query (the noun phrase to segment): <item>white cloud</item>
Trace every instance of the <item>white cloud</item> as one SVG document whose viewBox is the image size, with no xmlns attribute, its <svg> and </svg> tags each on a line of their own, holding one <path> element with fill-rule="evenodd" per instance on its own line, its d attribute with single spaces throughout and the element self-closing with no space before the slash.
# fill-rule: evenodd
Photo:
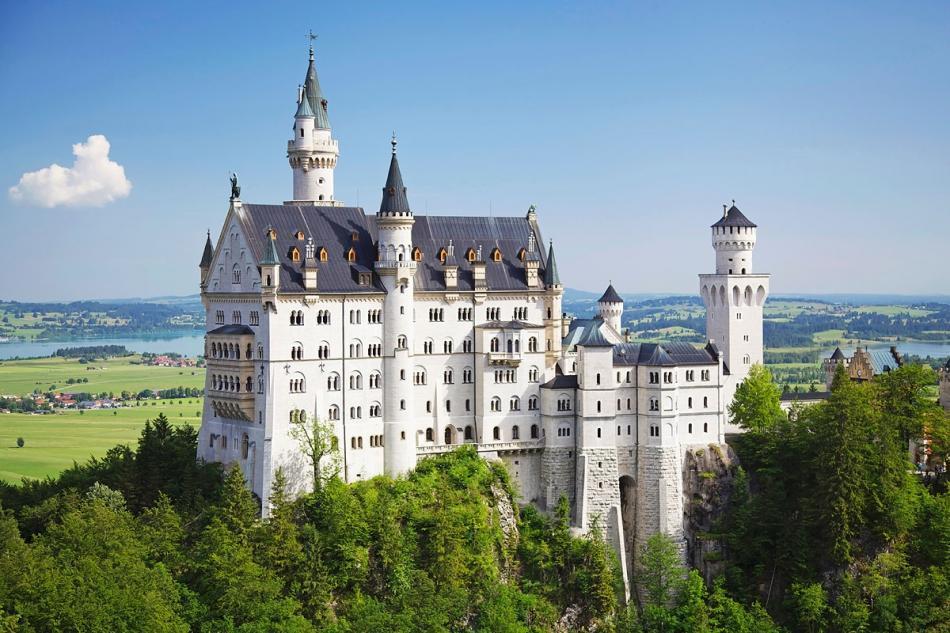
<svg viewBox="0 0 950 633">
<path fill-rule="evenodd" d="M 23 174 L 18 184 L 9 189 L 9 196 L 14 202 L 49 208 L 61 206 L 100 206 L 128 196 L 133 184 L 126 178 L 124 167 L 109 159 L 110 143 L 104 135 L 90 135 L 85 143 L 73 144 L 74 163 L 72 167 L 63 167 L 55 163 L 42 169 Z"/>
</svg>

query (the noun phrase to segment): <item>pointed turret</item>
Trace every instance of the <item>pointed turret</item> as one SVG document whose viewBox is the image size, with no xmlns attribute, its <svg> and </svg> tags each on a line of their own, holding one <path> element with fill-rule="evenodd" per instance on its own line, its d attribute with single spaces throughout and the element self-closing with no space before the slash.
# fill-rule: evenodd
<svg viewBox="0 0 950 633">
<path fill-rule="evenodd" d="M 394 135 L 392 141 L 392 156 L 386 183 L 383 189 L 383 195 L 379 211 L 380 215 L 390 214 L 400 216 L 411 215 L 407 194 L 407 190 L 403 183 L 396 152 L 397 142 Z"/>
<path fill-rule="evenodd" d="M 267 238 L 265 242 L 264 254 L 259 264 L 263 266 L 279 265 L 280 263 L 276 245 L 276 232 L 272 228 L 267 231 Z"/>
<path fill-rule="evenodd" d="M 623 303 L 623 301 L 611 283 L 610 283 L 608 287 L 604 293 L 597 302 L 601 303 Z"/>
<path fill-rule="evenodd" d="M 207 233 L 206 241 L 201 259 L 199 266 L 202 268 L 206 268 L 211 266 L 213 255 L 213 246 L 210 237 L 210 229 Z"/>
<path fill-rule="evenodd" d="M 212 263 L 213 255 L 213 248 L 210 237 L 210 229 L 207 234 L 206 242 L 200 262 L 199 266 L 200 270 L 200 284 L 201 288 L 206 287 L 208 275 Z"/>
<path fill-rule="evenodd" d="M 553 247 L 553 240 L 549 242 L 549 247 L 544 274 L 544 282 L 546 286 L 559 286 L 560 282 Z"/>
<path fill-rule="evenodd" d="M 623 300 L 614 288 L 611 282 L 604 293 L 598 301 L 598 311 L 600 316 L 610 328 L 611 327 L 616 333 L 621 334 L 622 314 L 624 309 Z"/>
<path fill-rule="evenodd" d="M 302 93 L 295 116 L 296 119 L 305 118 L 314 118 L 315 116 L 308 99 Z"/>
<path fill-rule="evenodd" d="M 320 86 L 315 67 L 314 54 L 312 45 L 310 49 L 309 63 L 304 85 L 304 95 L 315 118 L 315 127 L 318 129 L 330 129 L 330 125 L 328 117 L 327 101 L 324 97 Z"/>
</svg>

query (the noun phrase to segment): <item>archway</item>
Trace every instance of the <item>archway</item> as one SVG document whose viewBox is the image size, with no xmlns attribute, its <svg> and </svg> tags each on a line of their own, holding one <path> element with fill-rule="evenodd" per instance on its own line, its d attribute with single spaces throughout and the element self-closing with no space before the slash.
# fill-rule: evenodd
<svg viewBox="0 0 950 633">
<path fill-rule="evenodd" d="M 624 548 L 626 553 L 628 574 L 632 574 L 633 566 L 635 542 L 636 500 L 636 483 L 633 477 L 624 474 L 619 480 L 621 507 L 622 532 L 624 541 Z"/>
</svg>

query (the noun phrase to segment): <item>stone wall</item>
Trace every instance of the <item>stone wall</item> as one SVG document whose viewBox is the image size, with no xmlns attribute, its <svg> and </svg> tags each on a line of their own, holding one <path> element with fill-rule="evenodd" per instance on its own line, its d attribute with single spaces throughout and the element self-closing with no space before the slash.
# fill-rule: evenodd
<svg viewBox="0 0 950 633">
<path fill-rule="evenodd" d="M 499 459 L 503 462 L 511 477 L 517 491 L 519 503 L 530 503 L 536 505 L 541 505 L 543 493 L 542 488 L 541 463 L 542 455 L 539 451 L 534 453 L 504 453 L 499 455 Z"/>
<path fill-rule="evenodd" d="M 558 500 L 562 495 L 566 497 L 572 509 L 575 503 L 575 462 L 576 454 L 573 448 L 545 448 L 541 456 L 541 492 L 539 502 L 542 509 L 553 510 Z"/>
<path fill-rule="evenodd" d="M 620 491 L 616 448 L 588 448 L 580 449 L 577 464 L 577 497 L 583 496 L 583 502 L 578 505 L 576 521 L 581 529 L 589 529 L 595 519 L 602 530 L 607 528 L 607 520 L 613 507 L 620 507 Z"/>
<path fill-rule="evenodd" d="M 686 551 L 683 542 L 683 517 L 682 476 L 680 448 L 676 446 L 653 446 L 639 445 L 638 450 L 638 463 L 635 549 L 641 547 L 650 536 L 658 532 L 666 533 Z"/>
</svg>

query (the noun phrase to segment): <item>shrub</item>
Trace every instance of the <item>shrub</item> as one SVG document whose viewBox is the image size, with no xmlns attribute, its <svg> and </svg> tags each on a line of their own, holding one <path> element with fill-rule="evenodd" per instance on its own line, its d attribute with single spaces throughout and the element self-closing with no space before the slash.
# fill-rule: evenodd
<svg viewBox="0 0 950 633">
<path fill-rule="evenodd" d="M 18 437 L 16 441 L 17 447 L 20 448 L 24 447 L 25 443 L 24 439 L 22 437 Z"/>
</svg>

